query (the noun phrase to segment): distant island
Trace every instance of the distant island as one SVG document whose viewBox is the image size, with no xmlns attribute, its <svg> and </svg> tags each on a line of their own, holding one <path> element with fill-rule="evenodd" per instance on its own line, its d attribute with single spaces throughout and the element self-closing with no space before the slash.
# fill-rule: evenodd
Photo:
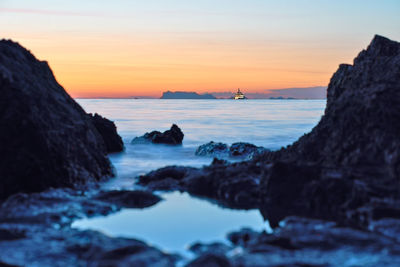
<svg viewBox="0 0 400 267">
<path fill-rule="evenodd" d="M 166 91 L 168 92 L 163 92 L 162 97 L 161 95 L 160 99 L 217 99 L 216 97 L 211 94 L 199 94 L 195 92 L 175 91 L 177 92 Z"/>
<path fill-rule="evenodd" d="M 297 99 L 293 97 L 285 97 L 279 96 L 277 97 L 269 97 L 269 99 L 280 100 Z"/>
</svg>

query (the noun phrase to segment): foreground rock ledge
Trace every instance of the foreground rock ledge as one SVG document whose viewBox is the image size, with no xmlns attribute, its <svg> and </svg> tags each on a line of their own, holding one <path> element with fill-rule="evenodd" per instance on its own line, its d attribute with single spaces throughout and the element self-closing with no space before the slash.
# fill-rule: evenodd
<svg viewBox="0 0 400 267">
<path fill-rule="evenodd" d="M 375 35 L 370 45 L 355 58 L 353 65 L 342 64 L 331 79 L 328 89 L 327 106 L 323 117 L 315 128 L 292 145 L 275 152 L 265 152 L 249 161 L 231 164 L 216 160 L 213 164 L 202 169 L 171 166 L 148 174 L 139 178 L 139 183 L 152 189 L 173 190 L 181 190 L 215 199 L 224 205 L 232 207 L 258 208 L 274 227 L 284 218 L 291 215 L 296 215 L 333 220 L 346 225 L 365 228 L 374 220 L 386 217 L 400 217 L 400 210 L 397 205 L 400 194 L 400 43 Z"/>
<path fill-rule="evenodd" d="M 0 40 L 0 153 L 2 157 L 0 163 L 0 200 L 16 192 L 31 192 L 40 191 L 50 187 L 63 187 L 100 179 L 113 174 L 110 163 L 106 156 L 106 146 L 103 138 L 83 109 L 75 102 L 57 82 L 47 62 L 39 61 L 27 50 L 18 44 L 8 40 Z"/>
</svg>

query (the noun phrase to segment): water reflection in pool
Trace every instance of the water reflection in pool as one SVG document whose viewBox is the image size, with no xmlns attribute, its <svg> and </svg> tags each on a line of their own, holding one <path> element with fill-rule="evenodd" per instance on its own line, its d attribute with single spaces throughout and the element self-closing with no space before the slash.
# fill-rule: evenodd
<svg viewBox="0 0 400 267">
<path fill-rule="evenodd" d="M 74 222 L 72 226 L 76 228 L 98 230 L 104 233 L 112 236 L 136 238 L 169 252 L 177 252 L 184 253 L 187 246 L 197 241 L 205 242 L 220 241 L 224 241 L 226 234 L 230 231 L 238 230 L 243 227 L 249 227 L 255 230 L 265 230 L 267 226 L 258 210 L 248 210 L 250 211 L 225 209 L 207 201 L 191 197 L 186 193 L 175 192 L 171 193 L 163 194 L 164 201 L 152 207 L 145 209 L 125 209 L 117 213 L 110 216 L 79 220 Z"/>
</svg>

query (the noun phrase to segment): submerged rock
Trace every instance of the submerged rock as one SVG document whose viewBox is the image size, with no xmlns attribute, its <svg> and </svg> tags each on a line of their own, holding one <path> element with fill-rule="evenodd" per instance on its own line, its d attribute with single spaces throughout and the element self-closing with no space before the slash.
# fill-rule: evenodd
<svg viewBox="0 0 400 267">
<path fill-rule="evenodd" d="M 89 181 L 99 180 L 103 177 L 112 175 L 111 165 L 106 156 L 107 151 L 104 140 L 85 112 L 66 92 L 57 82 L 47 62 L 37 60 L 30 52 L 18 44 L 7 40 L 0 40 L 0 153 L 2 157 L 0 164 L 0 199 L 18 192 L 31 192 L 40 191 L 50 187 L 60 187 L 71 186 Z"/>
<path fill-rule="evenodd" d="M 142 144 L 147 143 L 162 144 L 177 145 L 181 145 L 184 137 L 184 135 L 180 128 L 177 125 L 173 124 L 170 129 L 162 133 L 158 131 L 153 131 L 149 133 L 144 134 L 143 136 L 134 138 L 131 143 L 134 144 Z"/>
<path fill-rule="evenodd" d="M 208 254 L 204 254 L 200 256 L 186 265 L 186 267 L 202 267 L 206 266 L 213 267 L 230 267 L 232 266 L 229 260 L 226 256 L 220 254 L 210 253 Z"/>
<path fill-rule="evenodd" d="M 229 150 L 228 145 L 220 142 L 215 142 L 211 141 L 211 142 L 204 144 L 198 147 L 195 153 L 195 155 L 200 156 L 226 156 L 229 152 Z"/>
<path fill-rule="evenodd" d="M 243 157 L 245 156 L 250 159 L 255 156 L 260 154 L 268 150 L 262 147 L 258 147 L 252 144 L 243 142 L 237 142 L 239 143 L 234 143 L 230 146 L 229 151 L 229 155 L 232 157 Z"/>
<path fill-rule="evenodd" d="M 106 118 L 103 117 L 96 113 L 94 115 L 90 114 L 88 114 L 91 119 L 92 122 L 102 137 L 105 143 L 107 152 L 110 153 L 120 152 L 123 151 L 124 147 L 122 139 L 117 133 L 117 129 L 114 123 Z"/>
<path fill-rule="evenodd" d="M 217 254 L 227 254 L 232 248 L 232 247 L 224 243 L 219 242 L 216 242 L 208 244 L 197 243 L 190 245 L 190 246 L 188 250 L 192 252 L 197 255 L 208 254 L 212 253 Z"/>
<path fill-rule="evenodd" d="M 95 198 L 101 200 L 105 201 L 109 203 L 114 203 L 121 207 L 128 208 L 144 208 L 152 206 L 162 200 L 160 197 L 149 192 L 136 190 L 132 191 L 120 190 L 116 190 L 112 191 L 107 191 L 99 193 Z"/>
<path fill-rule="evenodd" d="M 250 159 L 257 155 L 259 155 L 269 150 L 262 147 L 258 147 L 252 144 L 243 142 L 233 143 L 230 147 L 226 144 L 218 142 L 210 142 L 202 145 L 197 148 L 195 154 L 199 156 L 211 156 L 219 158 L 230 157 L 236 157 L 241 158 Z"/>
</svg>

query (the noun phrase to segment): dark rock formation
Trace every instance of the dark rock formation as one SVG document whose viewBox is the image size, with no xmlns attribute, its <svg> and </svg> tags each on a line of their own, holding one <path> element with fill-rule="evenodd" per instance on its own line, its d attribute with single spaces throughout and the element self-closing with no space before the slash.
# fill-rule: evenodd
<svg viewBox="0 0 400 267">
<path fill-rule="evenodd" d="M 39 191 L 51 187 L 58 187 L 71 186 L 91 180 L 97 180 L 112 174 L 111 165 L 106 156 L 106 149 L 103 139 L 84 111 L 65 91 L 57 82 L 47 63 L 38 60 L 28 51 L 13 41 L 0 40 L 0 153 L 2 157 L 0 163 L 0 199 L 17 192 L 28 192 Z"/>
<path fill-rule="evenodd" d="M 355 168 L 367 166 L 382 170 L 388 178 L 400 177 L 400 141 L 399 137 L 400 127 L 400 81 L 399 77 L 400 65 L 400 44 L 380 36 L 375 36 L 370 45 L 355 58 L 353 65 L 342 64 L 331 79 L 328 89 L 327 107 L 324 115 L 319 123 L 310 133 L 303 136 L 291 146 L 275 154 L 273 158 L 317 163 L 323 166 L 338 168 L 342 166 L 346 168 Z"/>
<path fill-rule="evenodd" d="M 198 147 L 195 153 L 195 155 L 200 156 L 214 156 L 216 157 L 221 156 L 226 156 L 229 152 L 229 148 L 227 144 L 216 142 L 211 141 L 211 142 L 204 144 Z"/>
<path fill-rule="evenodd" d="M 400 220 L 380 220 L 368 231 L 361 231 L 356 229 L 340 226 L 333 222 L 294 217 L 287 217 L 273 233 L 259 232 L 244 228 L 238 231 L 229 233 L 227 237 L 231 244 L 205 244 L 197 243 L 192 246 L 199 257 L 191 262 L 209 262 L 220 266 L 215 262 L 229 262 L 233 266 L 269 266 L 273 267 L 280 266 L 314 267 L 329 266 L 341 267 L 360 266 L 398 266 L 400 262 L 400 245 L 398 236 Z M 216 259 L 225 259 L 222 261 Z"/>
<path fill-rule="evenodd" d="M 224 243 L 217 242 L 213 242 L 215 243 L 207 244 L 197 243 L 190 245 L 189 250 L 190 251 L 197 255 L 208 254 L 211 252 L 215 253 L 216 254 L 225 254 L 229 252 L 232 248 L 232 247 Z"/>
<path fill-rule="evenodd" d="M 180 128 L 177 125 L 173 124 L 170 129 L 162 133 L 158 131 L 153 131 L 149 133 L 144 134 L 143 136 L 134 138 L 131 143 L 134 144 L 139 144 L 148 143 L 150 142 L 155 144 L 182 145 L 182 141 L 184 137 L 184 135 Z"/>
<path fill-rule="evenodd" d="M 99 232 L 91 231 L 80 231 L 68 228 L 62 230 L 51 228 L 41 228 L 35 227 L 37 232 L 29 231 L 27 238 L 11 241 L 13 242 L 0 242 L 0 259 L 11 266 L 122 266 L 151 266 L 174 267 L 176 260 L 174 256 L 166 254 L 155 248 L 148 245 L 144 242 L 135 239 L 119 238 L 113 238 L 105 235 Z"/>
<path fill-rule="evenodd" d="M 186 267 L 202 267 L 206 266 L 211 267 L 229 267 L 233 266 L 230 263 L 230 262 L 226 256 L 219 254 L 209 253 L 211 254 L 206 254 L 202 255 L 196 259 L 187 264 Z"/>
<path fill-rule="evenodd" d="M 121 207 L 128 208 L 144 208 L 152 206 L 156 204 L 163 199 L 149 192 L 136 190 L 130 191 L 120 190 L 122 191 L 107 191 L 99 193 L 95 198 L 96 199 L 116 204 Z"/>
<path fill-rule="evenodd" d="M 243 142 L 233 143 L 230 147 L 226 144 L 218 142 L 210 142 L 202 145 L 197 148 L 195 154 L 199 156 L 211 156 L 219 158 L 229 157 L 233 157 L 250 159 L 255 156 L 263 153 L 269 150 L 262 147 L 258 147 L 252 144 Z"/>
<path fill-rule="evenodd" d="M 121 152 L 124 148 L 122 138 L 118 135 L 116 126 L 115 126 L 114 122 L 111 121 L 106 118 L 103 117 L 96 113 L 97 114 L 91 115 L 93 114 L 88 114 L 90 117 L 92 122 L 102 137 L 104 141 L 106 148 L 107 152 L 110 153 Z"/>
<path fill-rule="evenodd" d="M 239 143 L 234 143 L 230 146 L 229 151 L 229 155 L 232 157 L 243 157 L 245 156 L 249 158 L 249 159 L 256 155 L 260 154 L 268 150 L 262 147 L 258 147 L 250 143 L 238 142 Z"/>
<path fill-rule="evenodd" d="M 400 44 L 380 36 L 375 36 L 370 45 L 355 58 L 353 65 L 341 65 L 332 78 L 328 87 L 328 96 L 325 114 L 315 128 L 292 145 L 278 152 L 266 154 L 261 160 L 276 162 L 281 161 L 286 163 L 277 163 L 267 173 L 262 181 L 263 212 L 268 218 L 273 217 L 275 221 L 289 215 L 304 215 L 333 220 L 360 227 L 365 226 L 375 206 L 373 199 L 399 198 L 400 152 Z"/>
<path fill-rule="evenodd" d="M 175 190 L 186 191 L 195 196 L 206 197 L 213 199 L 217 199 L 221 205 L 233 208 L 245 209 L 256 208 L 259 206 L 259 183 L 261 175 L 261 167 L 251 162 L 228 164 L 226 161 L 214 159 L 213 164 L 202 169 L 198 169 L 190 167 L 170 166 L 153 171 L 146 175 L 139 177 L 138 183 L 151 190 L 159 190 L 170 191 Z"/>
</svg>

